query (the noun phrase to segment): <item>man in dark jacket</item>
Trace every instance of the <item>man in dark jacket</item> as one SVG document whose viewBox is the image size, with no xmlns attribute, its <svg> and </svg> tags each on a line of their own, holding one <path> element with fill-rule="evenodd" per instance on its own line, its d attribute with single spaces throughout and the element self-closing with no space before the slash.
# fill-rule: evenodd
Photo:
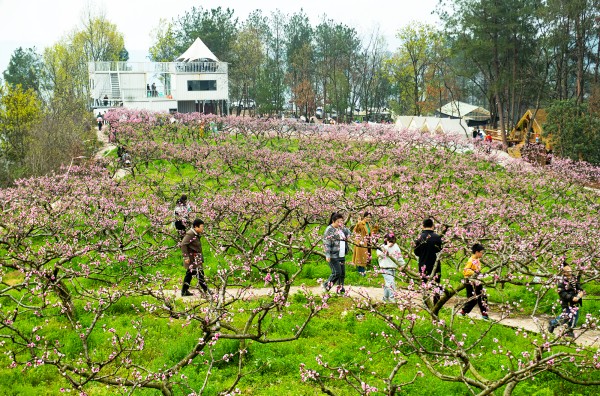
<svg viewBox="0 0 600 396">
<path fill-rule="evenodd" d="M 200 238 L 204 230 L 204 222 L 200 219 L 195 219 L 190 230 L 187 231 L 180 245 L 183 256 L 186 272 L 183 283 L 181 294 L 183 296 L 192 296 L 193 294 L 188 290 L 193 276 L 197 277 L 199 286 L 200 286 L 206 294 L 208 289 L 205 279 L 203 267 L 203 256 Z"/>
<path fill-rule="evenodd" d="M 414 253 L 419 258 L 418 263 L 418 269 L 423 283 L 427 284 L 430 282 L 435 282 L 431 286 L 438 291 L 440 290 L 441 270 L 441 265 L 438 259 L 438 254 L 442 249 L 443 240 L 441 236 L 434 232 L 434 224 L 432 219 L 428 218 L 423 221 L 423 229 L 419 237 L 415 242 Z M 439 301 L 440 297 L 439 292 L 434 291 L 433 300 L 434 305 Z"/>
<path fill-rule="evenodd" d="M 574 337 L 573 329 L 576 325 L 578 320 L 580 308 L 582 304 L 582 298 L 584 293 L 578 278 L 573 274 L 570 266 L 565 264 L 562 270 L 562 275 L 558 281 L 558 292 L 562 308 L 562 313 L 556 318 L 549 321 L 548 330 L 551 334 L 555 328 L 563 324 L 568 324 L 568 329 L 565 335 L 569 337 Z"/>
</svg>

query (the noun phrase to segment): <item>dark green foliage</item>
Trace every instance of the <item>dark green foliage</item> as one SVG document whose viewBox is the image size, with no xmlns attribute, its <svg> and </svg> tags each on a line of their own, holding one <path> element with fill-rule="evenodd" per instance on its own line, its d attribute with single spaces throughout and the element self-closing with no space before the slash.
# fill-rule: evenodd
<svg viewBox="0 0 600 396">
<path fill-rule="evenodd" d="M 7 84 L 14 86 L 20 84 L 24 91 L 31 89 L 37 92 L 40 90 L 40 86 L 43 79 L 43 64 L 41 56 L 37 53 L 35 48 L 26 48 L 18 47 L 13 53 L 11 57 L 7 69 L 2 73 Z"/>
<path fill-rule="evenodd" d="M 204 9 L 200 6 L 199 8 L 194 7 L 189 11 L 175 21 L 175 33 L 177 51 L 181 54 L 193 43 L 196 38 L 200 38 L 219 60 L 226 62 L 230 61 L 231 53 L 231 45 L 235 38 L 238 27 L 238 19 L 234 17 L 234 10 L 229 8 L 223 9 L 219 7 L 211 9 Z"/>
<path fill-rule="evenodd" d="M 544 129 L 544 136 L 550 140 L 555 154 L 561 157 L 569 158 L 575 161 L 584 160 L 594 164 L 600 164 L 600 117 L 589 111 L 589 107 L 586 103 L 580 104 L 573 100 L 567 100 L 563 101 L 555 101 L 548 109 L 548 114 Z"/>
</svg>

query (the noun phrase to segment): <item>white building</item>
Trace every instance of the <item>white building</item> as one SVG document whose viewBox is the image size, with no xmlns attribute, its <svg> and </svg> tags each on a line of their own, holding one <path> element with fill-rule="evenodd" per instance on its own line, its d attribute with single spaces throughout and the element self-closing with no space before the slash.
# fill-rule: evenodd
<svg viewBox="0 0 600 396">
<path fill-rule="evenodd" d="M 226 114 L 228 107 L 228 63 L 220 62 L 198 37 L 190 48 L 173 62 L 89 62 L 88 66 L 90 82 L 91 106 L 94 112 L 113 107 L 121 107 L 166 112 L 178 112 L 183 113 L 196 112 L 220 114 Z"/>
</svg>

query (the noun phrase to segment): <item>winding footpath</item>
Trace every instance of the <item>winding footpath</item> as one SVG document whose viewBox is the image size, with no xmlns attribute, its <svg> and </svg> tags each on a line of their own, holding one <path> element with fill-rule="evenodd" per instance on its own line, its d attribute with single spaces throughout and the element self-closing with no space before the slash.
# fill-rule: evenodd
<svg viewBox="0 0 600 396">
<path fill-rule="evenodd" d="M 101 142 L 101 146 L 96 153 L 94 157 L 96 159 L 101 159 L 105 157 L 109 153 L 113 150 L 117 148 L 117 146 L 109 142 L 108 134 L 104 132 L 108 125 L 103 125 L 102 130 L 95 128 L 97 136 L 97 140 Z M 123 168 L 119 168 L 113 177 L 118 180 L 126 176 L 129 172 L 128 170 Z"/>
<path fill-rule="evenodd" d="M 546 332 L 548 321 L 551 317 L 545 315 L 533 316 L 513 316 L 507 317 L 493 311 L 493 304 L 488 314 L 492 323 L 523 331 L 540 334 Z M 345 285 L 346 292 L 343 298 L 349 298 L 356 302 L 368 300 L 373 304 L 383 304 L 383 287 L 368 287 L 358 286 L 354 287 Z M 576 327 L 574 342 L 578 345 L 600 349 L 600 330 L 589 330 L 585 331 Z M 247 289 L 239 293 L 243 289 L 233 288 L 228 288 L 226 296 L 232 299 L 245 299 L 266 296 L 272 294 L 273 288 L 265 288 Z M 205 300 L 197 289 L 191 288 L 190 291 L 195 295 L 188 297 L 181 297 L 179 290 L 164 290 L 164 294 L 185 302 L 196 303 Z M 290 295 L 307 292 L 316 295 L 324 294 L 322 287 L 307 287 L 291 286 Z M 457 320 L 482 320 L 475 309 L 466 319 L 456 315 Z M 454 297 L 447 302 L 446 307 L 458 304 L 467 299 L 463 297 Z M 555 336 L 560 334 L 560 329 L 556 329 L 554 333 Z M 421 297 L 417 296 L 418 300 L 421 301 Z M 330 293 L 333 297 L 336 293 Z M 580 318 L 581 323 L 584 318 Z"/>
</svg>

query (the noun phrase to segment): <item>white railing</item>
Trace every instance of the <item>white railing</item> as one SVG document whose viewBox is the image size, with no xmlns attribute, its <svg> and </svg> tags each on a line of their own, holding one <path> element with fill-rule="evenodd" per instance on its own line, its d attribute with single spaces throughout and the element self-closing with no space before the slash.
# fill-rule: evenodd
<svg viewBox="0 0 600 396">
<path fill-rule="evenodd" d="M 135 100 L 146 99 L 150 100 L 155 99 L 162 99 L 160 100 L 169 99 L 173 99 L 173 91 L 169 89 L 152 91 L 144 88 L 140 89 L 136 88 L 122 88 L 121 91 L 122 98 L 125 100 Z"/>
<path fill-rule="evenodd" d="M 90 101 L 90 107 L 94 108 L 103 107 L 121 107 L 123 102 L 121 98 L 111 98 L 107 96 L 106 98 L 91 98 Z"/>
<path fill-rule="evenodd" d="M 121 96 L 117 97 L 112 96 L 110 90 L 99 91 L 99 93 L 96 97 L 92 99 L 94 106 L 100 106 L 104 105 L 107 106 L 115 102 L 143 100 L 145 101 L 160 100 L 169 100 L 174 99 L 175 90 L 168 89 L 164 90 L 159 89 L 155 91 L 144 89 L 146 88 L 125 88 L 121 90 Z M 103 103 L 107 101 L 107 105 Z"/>
<path fill-rule="evenodd" d="M 170 73 L 174 74 L 179 73 L 227 73 L 229 65 L 225 62 L 118 62 L 114 61 L 102 62 L 88 62 L 88 69 L 90 73 L 97 72 L 119 72 L 142 73 Z"/>
</svg>

